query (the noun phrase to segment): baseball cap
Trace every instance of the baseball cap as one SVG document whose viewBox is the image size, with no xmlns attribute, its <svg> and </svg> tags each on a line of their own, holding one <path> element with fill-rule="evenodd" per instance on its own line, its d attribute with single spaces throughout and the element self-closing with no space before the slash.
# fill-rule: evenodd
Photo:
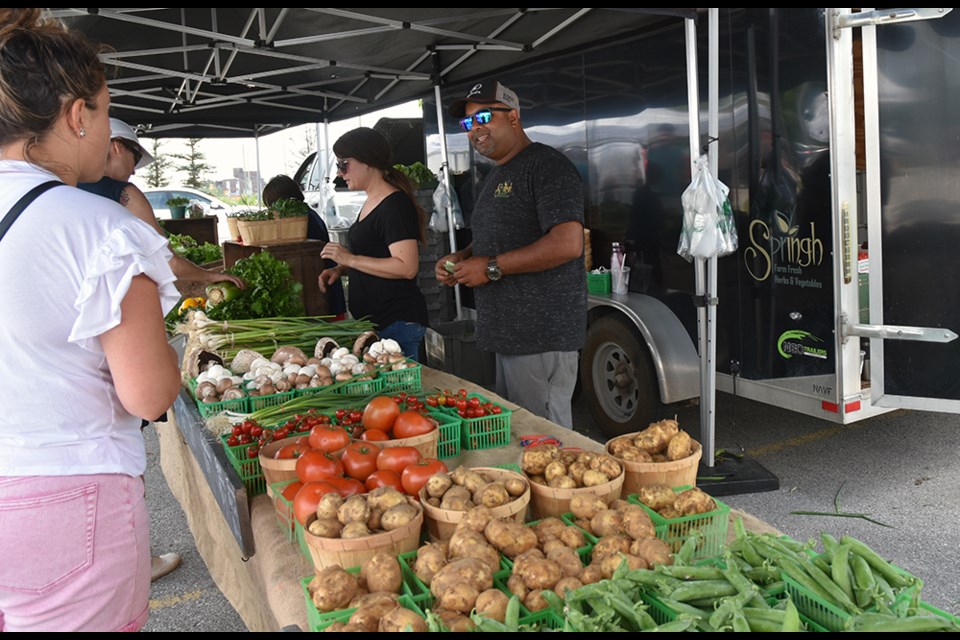
<svg viewBox="0 0 960 640">
<path fill-rule="evenodd" d="M 474 84 L 463 99 L 459 99 L 453 102 L 449 109 L 449 114 L 456 118 L 462 118 L 465 114 L 465 107 L 468 102 L 486 104 L 500 102 L 515 110 L 520 111 L 520 104 L 517 94 L 496 80 L 488 79 Z"/>
<path fill-rule="evenodd" d="M 154 157 L 140 144 L 138 137 L 134 129 L 124 122 L 116 118 L 109 118 L 111 133 L 111 139 L 117 138 L 121 138 L 131 142 L 138 147 L 142 155 L 140 161 L 136 164 L 135 169 L 141 169 L 154 161 Z"/>
</svg>

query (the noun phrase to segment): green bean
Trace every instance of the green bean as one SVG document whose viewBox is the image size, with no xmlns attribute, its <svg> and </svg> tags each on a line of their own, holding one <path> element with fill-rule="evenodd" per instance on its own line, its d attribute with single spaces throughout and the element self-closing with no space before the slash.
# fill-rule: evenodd
<svg viewBox="0 0 960 640">
<path fill-rule="evenodd" d="M 852 552 L 857 554 L 863 556 L 870 566 L 884 577 L 889 585 L 894 588 L 906 587 L 910 585 L 912 581 L 867 545 L 861 541 L 849 536 L 843 536 L 840 542 L 849 544 Z"/>
</svg>

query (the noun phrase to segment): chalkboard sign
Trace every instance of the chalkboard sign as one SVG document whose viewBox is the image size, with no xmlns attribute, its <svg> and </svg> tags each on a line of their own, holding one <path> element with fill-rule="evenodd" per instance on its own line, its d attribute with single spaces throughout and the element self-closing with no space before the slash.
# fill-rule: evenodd
<svg viewBox="0 0 960 640">
<path fill-rule="evenodd" d="M 227 458 L 222 445 L 206 428 L 193 400 L 186 390 L 182 389 L 174 404 L 174 412 L 179 429 L 202 471 L 213 494 L 245 558 L 251 557 L 255 552 L 254 539 L 251 525 L 248 498 L 245 486 Z"/>
</svg>

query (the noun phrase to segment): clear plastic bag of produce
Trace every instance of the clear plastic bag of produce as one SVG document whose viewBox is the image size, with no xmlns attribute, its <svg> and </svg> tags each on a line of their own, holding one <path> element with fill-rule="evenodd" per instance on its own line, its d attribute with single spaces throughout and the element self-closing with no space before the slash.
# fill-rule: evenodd
<svg viewBox="0 0 960 640">
<path fill-rule="evenodd" d="M 710 174 L 708 156 L 702 155 L 696 160 L 693 180 L 681 197 L 684 212 L 683 223 L 677 253 L 689 261 L 695 258 L 704 258 L 727 255 L 736 252 L 738 245 L 738 237 L 730 203 L 728 198 L 729 188 Z"/>
<path fill-rule="evenodd" d="M 448 230 L 448 222 L 447 207 L 452 201 L 455 229 L 462 229 L 465 225 L 460 205 L 455 191 L 448 193 L 445 183 L 441 181 L 433 193 L 434 211 L 431 217 L 428 225 L 431 230 L 439 232 L 444 232 Z"/>
</svg>

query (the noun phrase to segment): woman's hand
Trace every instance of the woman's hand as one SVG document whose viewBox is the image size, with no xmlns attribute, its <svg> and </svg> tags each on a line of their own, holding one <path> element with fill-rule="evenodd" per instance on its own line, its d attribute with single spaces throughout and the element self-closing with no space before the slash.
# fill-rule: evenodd
<svg viewBox="0 0 960 640">
<path fill-rule="evenodd" d="M 320 289 L 321 293 L 327 293 L 327 288 L 337 281 L 341 276 L 340 269 L 337 267 L 322 270 L 318 278 L 319 291 Z"/>
<path fill-rule="evenodd" d="M 229 281 L 240 289 L 244 289 L 246 285 L 245 281 L 238 277 L 230 274 L 210 270 L 207 282 L 211 284 L 223 281 Z"/>
<path fill-rule="evenodd" d="M 329 242 L 324 245 L 321 251 L 321 257 L 332 260 L 339 265 L 350 266 L 350 261 L 354 256 L 347 248 L 338 243 Z"/>
</svg>

